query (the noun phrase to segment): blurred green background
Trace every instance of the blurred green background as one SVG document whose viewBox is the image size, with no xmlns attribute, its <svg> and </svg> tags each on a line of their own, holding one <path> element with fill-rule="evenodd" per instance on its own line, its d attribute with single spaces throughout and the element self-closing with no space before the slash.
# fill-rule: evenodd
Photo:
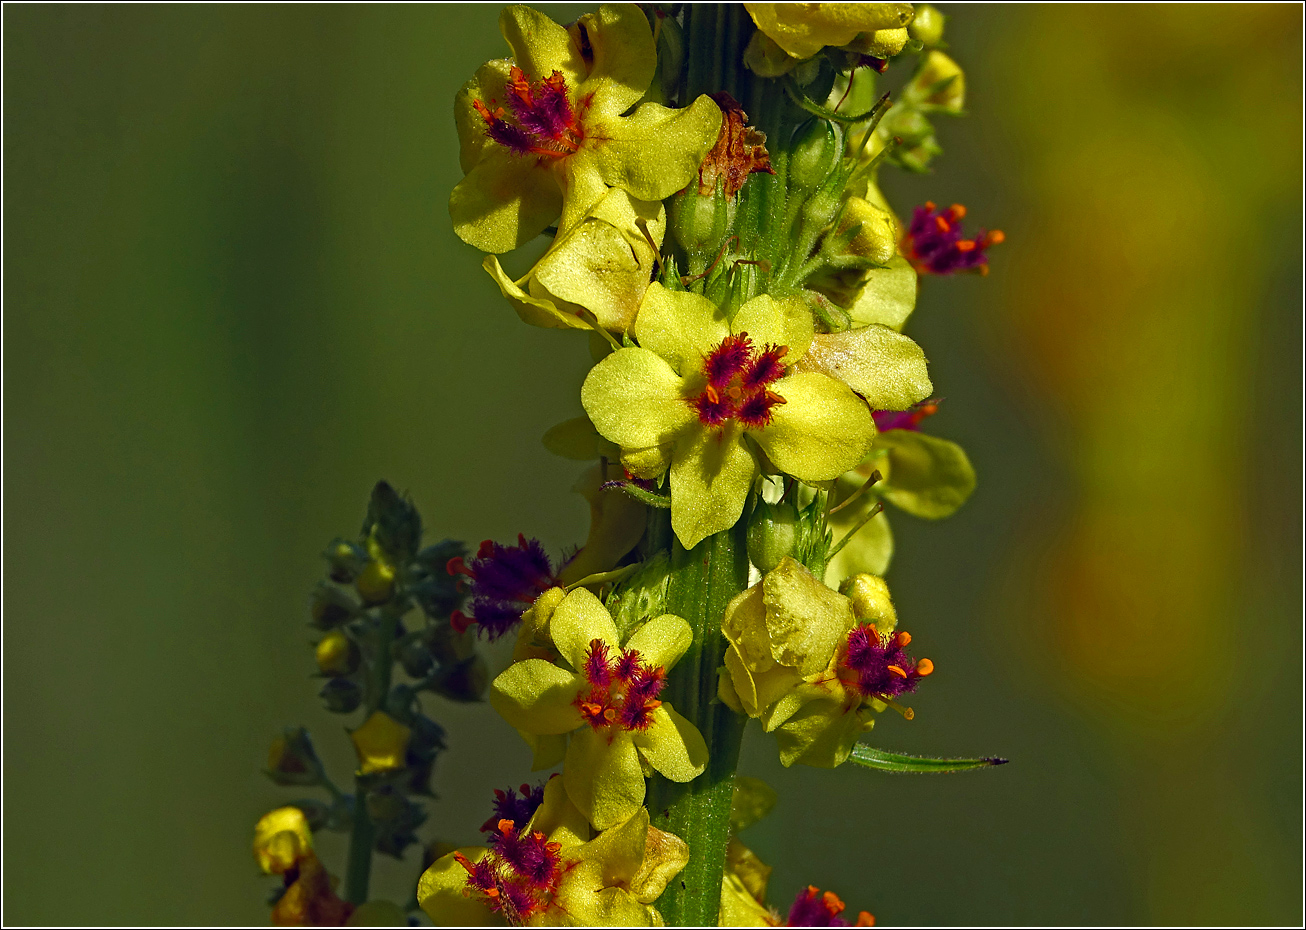
<svg viewBox="0 0 1306 930">
<path fill-rule="evenodd" d="M 588 511 L 568 489 L 578 469 L 546 454 L 537 439 L 549 425 L 578 413 L 585 340 L 521 326 L 451 228 L 444 205 L 458 172 L 450 99 L 481 61 L 504 54 L 493 5 L 423 7 L 7 6 L 4 11 L 4 596 L 4 916 L 9 923 L 264 923 L 266 890 L 247 849 L 254 819 L 292 794 L 260 776 L 268 742 L 285 723 L 307 723 L 342 776 L 351 756 L 341 726 L 315 700 L 305 603 L 327 539 L 357 530 L 371 484 L 381 476 L 412 493 L 433 533 L 472 540 L 538 534 L 555 552 L 583 538 Z M 1299 923 L 1301 919 L 1301 7 L 957 7 L 947 35 L 968 76 L 970 118 L 944 125 L 937 174 L 885 182 L 900 212 L 923 200 L 966 203 L 972 221 L 1006 230 L 989 278 L 928 279 L 910 331 L 926 349 L 944 406 L 930 429 L 967 447 L 982 478 L 973 501 L 943 525 L 894 520 L 900 550 L 890 576 L 901 617 L 940 671 L 916 699 L 917 720 L 884 719 L 873 737 L 884 748 L 937 754 L 1000 753 L 1014 762 L 990 773 L 918 778 L 779 768 L 770 739 L 750 735 L 742 768 L 777 785 L 781 805 L 744 837 L 774 869 L 772 899 L 781 904 L 810 881 L 885 923 Z M 490 789 L 526 775 L 525 746 L 485 707 L 438 705 L 433 712 L 451 731 L 427 835 L 465 843 L 486 814 Z M 416 850 L 378 879 L 396 897 L 412 886 Z"/>
</svg>

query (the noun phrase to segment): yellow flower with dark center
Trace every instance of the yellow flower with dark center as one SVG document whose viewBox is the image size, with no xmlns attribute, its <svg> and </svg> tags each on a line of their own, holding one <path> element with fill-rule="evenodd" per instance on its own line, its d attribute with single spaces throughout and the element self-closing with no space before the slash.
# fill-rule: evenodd
<svg viewBox="0 0 1306 930">
<path fill-rule="evenodd" d="M 645 94 L 656 70 L 656 52 L 648 21 L 636 5 L 605 5 L 567 29 L 527 6 L 511 6 L 501 14 L 500 25 L 514 58 L 487 62 L 463 88 L 455 99 L 455 116 L 461 143 L 460 161 L 466 176 L 450 197 L 450 211 L 458 236 L 486 252 L 499 253 L 515 248 L 556 222 L 561 235 L 578 223 L 609 188 L 620 188 L 639 201 L 660 201 L 688 184 L 720 132 L 721 110 L 705 95 L 680 110 L 646 102 L 624 116 Z"/>
</svg>

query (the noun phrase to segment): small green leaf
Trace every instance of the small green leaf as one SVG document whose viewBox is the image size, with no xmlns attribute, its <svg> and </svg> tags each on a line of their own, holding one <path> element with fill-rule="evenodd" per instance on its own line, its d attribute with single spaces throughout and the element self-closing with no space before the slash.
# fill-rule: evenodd
<svg viewBox="0 0 1306 930">
<path fill-rule="evenodd" d="M 624 480 L 609 481 L 601 486 L 601 490 L 620 489 L 636 500 L 655 508 L 667 509 L 671 508 L 671 499 L 669 495 L 662 495 L 641 487 L 633 481 Z"/>
<path fill-rule="evenodd" d="M 947 759 L 913 756 L 880 750 L 860 742 L 854 746 L 850 757 L 851 761 L 868 768 L 894 773 L 951 773 L 995 766 L 1007 763 L 1007 759 L 995 757 L 968 759 Z"/>
<path fill-rule="evenodd" d="M 373 490 L 362 531 L 362 537 L 372 536 L 394 562 L 402 565 L 413 559 L 418 550 L 422 535 L 422 525 L 420 515 L 409 499 L 395 491 L 386 481 L 379 481 Z"/>
</svg>

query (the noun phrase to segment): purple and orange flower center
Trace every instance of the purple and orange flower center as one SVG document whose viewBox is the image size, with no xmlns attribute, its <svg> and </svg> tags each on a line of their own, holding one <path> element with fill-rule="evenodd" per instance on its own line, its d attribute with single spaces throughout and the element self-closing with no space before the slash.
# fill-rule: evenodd
<svg viewBox="0 0 1306 930">
<path fill-rule="evenodd" d="M 457 556 L 446 563 L 449 575 L 461 575 L 468 579 L 467 592 L 471 598 L 471 615 L 456 610 L 451 616 L 451 625 L 461 633 L 474 623 L 492 640 L 497 639 L 518 623 L 524 610 L 528 609 L 539 595 L 557 583 L 550 561 L 539 541 L 518 535 L 518 546 L 505 546 L 486 539 L 482 542 L 475 556 L 469 560 Z"/>
<path fill-rule="evenodd" d="M 834 892 L 821 893 L 817 886 L 811 885 L 800 891 L 790 909 L 785 925 L 792 927 L 810 927 L 851 926 L 850 922 L 840 916 L 847 906 Z M 869 912 L 863 911 L 858 914 L 856 926 L 874 926 L 874 918 Z"/>
<path fill-rule="evenodd" d="M 469 873 L 465 882 L 469 893 L 478 896 L 494 911 L 502 915 L 512 925 L 523 925 L 550 904 L 563 870 L 560 855 L 560 844 L 548 841 L 545 833 L 527 830 L 528 820 L 542 801 L 543 785 L 533 789 L 523 784 L 520 799 L 512 789 L 496 792 L 495 812 L 511 808 L 519 814 L 526 814 L 525 819 L 493 818 L 481 829 L 490 833 L 487 855 L 474 863 L 461 853 L 454 853 L 455 860 Z"/>
<path fill-rule="evenodd" d="M 853 673 L 851 678 L 840 677 L 865 698 L 879 698 L 891 700 L 902 694 L 913 692 L 920 680 L 934 672 L 934 664 L 927 658 L 916 660 L 904 650 L 911 641 L 911 636 L 904 631 L 890 634 L 880 634 L 872 625 L 860 625 L 849 632 L 840 662 L 841 669 Z"/>
<path fill-rule="evenodd" d="M 786 401 L 769 387 L 786 375 L 784 360 L 788 347 L 769 344 L 758 351 L 745 332 L 727 337 L 703 360 L 703 372 L 708 381 L 699 394 L 689 400 L 703 425 L 718 428 L 735 419 L 746 428 L 762 429 L 771 423 L 772 408 Z"/>
<path fill-rule="evenodd" d="M 589 687 L 575 698 L 575 705 L 587 723 L 596 730 L 615 726 L 624 731 L 643 731 L 652 724 L 652 714 L 662 703 L 658 698 L 665 685 L 665 668 L 644 663 L 638 650 L 613 649 L 599 638 L 590 642 L 581 671 Z"/>
<path fill-rule="evenodd" d="M 569 99 L 564 75 L 555 69 L 549 77 L 539 81 L 531 81 L 522 69 L 513 65 L 505 89 L 508 112 L 493 99 L 488 106 L 480 100 L 472 100 L 473 106 L 485 122 L 485 132 L 493 140 L 518 155 L 534 154 L 551 158 L 561 158 L 578 151 L 585 137 L 584 128 Z M 583 110 L 589 106 L 587 100 L 580 103 Z"/>
<path fill-rule="evenodd" d="M 904 411 L 897 411 L 881 410 L 873 411 L 873 417 L 877 430 L 882 432 L 887 430 L 900 429 L 912 431 L 918 431 L 921 422 L 938 411 L 940 404 L 939 400 L 931 399 L 916 404 Z"/>
<path fill-rule="evenodd" d="M 963 205 L 955 204 L 940 212 L 934 203 L 927 202 L 922 206 L 915 208 L 911 224 L 902 241 L 902 253 L 920 273 L 944 275 L 968 271 L 986 274 L 988 270 L 987 249 L 1004 241 L 1005 237 L 1001 230 L 985 231 L 982 227 L 974 238 L 965 238 L 960 224 L 967 211 Z"/>
</svg>

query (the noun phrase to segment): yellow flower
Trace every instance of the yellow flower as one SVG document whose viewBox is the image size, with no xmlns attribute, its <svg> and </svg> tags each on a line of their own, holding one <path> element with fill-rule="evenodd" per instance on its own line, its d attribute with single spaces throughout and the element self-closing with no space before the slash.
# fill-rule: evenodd
<svg viewBox="0 0 1306 930">
<path fill-rule="evenodd" d="M 492 684 L 490 704 L 517 730 L 539 738 L 569 734 L 563 779 L 569 799 L 601 830 L 630 818 L 645 800 L 645 766 L 676 782 L 687 782 L 703 772 L 709 753 L 697 728 L 659 698 L 667 673 L 693 641 L 689 623 L 672 615 L 657 616 L 633 632 L 622 649 L 613 619 L 596 596 L 583 588 L 570 592 L 548 618 L 548 634 L 567 668 L 538 657 L 512 664 Z"/>
<path fill-rule="evenodd" d="M 907 3 L 744 3 L 759 30 L 791 57 L 799 60 L 810 58 L 826 47 L 843 47 L 879 58 L 891 57 L 900 52 L 908 37 L 906 28 L 913 18 L 913 6 Z"/>
<path fill-rule="evenodd" d="M 655 478 L 670 469 L 672 526 L 682 545 L 689 549 L 708 536 L 735 524 L 759 469 L 759 453 L 775 468 L 807 482 L 830 481 L 865 458 L 876 431 L 868 407 L 848 386 L 820 371 L 794 371 L 814 342 L 811 314 L 797 297 L 779 302 L 764 294 L 746 303 L 730 322 L 710 299 L 688 292 L 672 292 L 655 283 L 648 288 L 633 330 L 638 347 L 619 349 L 594 366 L 582 387 L 582 403 L 599 434 L 621 447 L 626 470 L 641 478 Z M 853 368 L 845 354 L 837 359 L 818 360 L 828 369 Z"/>
<path fill-rule="evenodd" d="M 359 760 L 358 774 L 362 775 L 396 770 L 405 767 L 405 756 L 411 733 L 410 728 L 398 722 L 383 711 L 378 710 L 372 713 L 361 727 L 350 732 Z"/>
<path fill-rule="evenodd" d="M 772 731 L 796 711 L 801 699 L 794 693 L 805 680 L 815 678 L 826 669 L 839 646 L 856 623 L 852 602 L 824 585 L 808 569 L 788 556 L 773 570 L 765 574 L 762 580 L 734 598 L 726 608 L 721 629 L 729 644 L 725 655 L 725 669 L 743 712 L 762 721 L 765 730 Z"/>
<path fill-rule="evenodd" d="M 506 275 L 494 254 L 486 257 L 483 266 L 524 322 L 547 328 L 590 328 L 586 312 L 604 329 L 622 333 L 631 327 L 650 280 L 666 228 L 666 213 L 661 203 L 634 200 L 625 191 L 613 188 L 591 207 L 583 219 L 564 233 L 560 233 L 548 251 L 523 279 L 515 282 Z"/>
<path fill-rule="evenodd" d="M 621 477 L 621 470 L 614 465 L 607 468 L 596 464 L 585 471 L 571 490 L 586 497 L 590 507 L 590 526 L 585 545 L 559 569 L 559 580 L 564 584 L 572 584 L 589 576 L 612 570 L 623 557 L 635 547 L 643 536 L 647 522 L 648 508 L 618 488 L 603 489 L 604 482 Z"/>
<path fill-rule="evenodd" d="M 300 807 L 288 806 L 276 809 L 264 815 L 256 824 L 253 848 L 255 858 L 261 870 L 266 874 L 283 874 L 295 865 L 304 855 L 312 850 L 312 835 L 306 818 Z"/>
<path fill-rule="evenodd" d="M 722 111 L 705 95 L 678 111 L 648 102 L 624 116 L 645 94 L 656 68 L 656 52 L 648 21 L 635 4 L 605 5 L 566 29 L 529 7 L 512 5 L 501 14 L 500 27 L 514 57 L 484 64 L 455 98 L 455 118 L 461 142 L 460 160 L 466 176 L 451 193 L 450 210 L 458 236 L 486 252 L 500 253 L 521 245 L 556 221 L 564 234 L 613 186 L 642 201 L 659 201 L 687 185 L 718 136 Z"/>
<path fill-rule="evenodd" d="M 661 926 L 662 919 L 651 905 L 688 861 L 688 848 L 678 837 L 650 826 L 648 811 L 641 807 L 625 820 L 593 836 L 586 819 L 569 799 L 559 777 L 546 784 L 543 803 L 525 826 L 501 819 L 495 827 L 493 847 L 464 847 L 437 860 L 420 878 L 417 896 L 421 907 L 437 925 L 482 925 L 494 922 L 496 917 L 515 925 Z"/>
</svg>

